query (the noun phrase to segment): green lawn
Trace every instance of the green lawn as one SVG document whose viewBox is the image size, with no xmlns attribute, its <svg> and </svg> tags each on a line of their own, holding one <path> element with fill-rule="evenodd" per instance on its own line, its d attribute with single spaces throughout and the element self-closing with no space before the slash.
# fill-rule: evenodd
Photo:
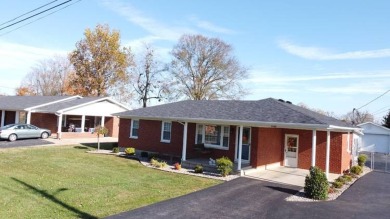
<svg viewBox="0 0 390 219">
<path fill-rule="evenodd" d="M 108 155 L 100 155 L 84 153 L 90 148 L 83 147 L 63 146 L 57 147 L 8 149 L 0 150 L 0 218 L 99 218 L 136 208 L 196 191 L 221 183 L 220 181 L 166 172 L 147 168 L 135 161 Z"/>
</svg>

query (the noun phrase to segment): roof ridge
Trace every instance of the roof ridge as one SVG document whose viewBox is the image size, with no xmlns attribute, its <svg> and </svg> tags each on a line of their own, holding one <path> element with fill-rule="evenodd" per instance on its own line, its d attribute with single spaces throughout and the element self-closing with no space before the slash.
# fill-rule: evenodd
<svg viewBox="0 0 390 219">
<path fill-rule="evenodd" d="M 286 106 L 292 110 L 300 114 L 308 117 L 322 124 L 328 124 L 322 121 L 320 121 L 316 118 L 314 118 L 314 117 L 301 112 L 289 106 L 294 104 L 291 104 L 283 103 L 275 99 L 271 98 L 274 101 L 279 102 L 277 103 L 285 106 Z M 317 113 L 313 111 L 312 110 L 306 109 L 307 110 L 308 110 L 312 112 Z M 294 105 L 294 106 L 299 107 L 299 106 Z M 306 108 L 300 107 L 303 109 L 304 109 Z"/>
</svg>

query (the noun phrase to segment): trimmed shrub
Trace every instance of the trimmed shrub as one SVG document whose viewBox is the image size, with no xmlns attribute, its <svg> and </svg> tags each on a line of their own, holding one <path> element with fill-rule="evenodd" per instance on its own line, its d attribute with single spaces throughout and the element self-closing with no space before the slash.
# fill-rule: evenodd
<svg viewBox="0 0 390 219">
<path fill-rule="evenodd" d="M 333 187 L 336 188 L 341 188 L 344 184 L 342 182 L 338 181 L 334 181 L 332 184 Z"/>
<path fill-rule="evenodd" d="M 362 167 L 364 166 L 367 159 L 367 156 L 364 154 L 360 154 L 358 157 L 358 165 Z"/>
<path fill-rule="evenodd" d="M 320 168 L 316 167 L 312 167 L 311 166 L 309 175 L 306 176 L 305 181 L 304 191 L 307 197 L 314 199 L 320 200 L 324 200 L 327 199 L 328 192 L 329 186 L 328 181 L 325 174 Z"/>
<path fill-rule="evenodd" d="M 197 173 L 203 173 L 203 166 L 201 164 L 197 164 L 194 169 L 194 172 Z"/>
<path fill-rule="evenodd" d="M 361 166 L 356 165 L 356 166 L 351 167 L 351 173 L 358 175 L 360 175 L 363 171 Z"/>
<path fill-rule="evenodd" d="M 115 153 L 119 153 L 119 148 L 117 147 L 113 147 L 112 152 Z"/>
<path fill-rule="evenodd" d="M 125 149 L 125 154 L 128 155 L 135 155 L 135 148 L 131 147 L 129 147 Z"/>
<path fill-rule="evenodd" d="M 227 157 L 222 157 L 218 159 L 216 159 L 216 165 L 218 170 L 223 177 L 227 176 L 228 175 L 232 172 L 233 164 L 233 162 Z"/>
<path fill-rule="evenodd" d="M 175 162 L 174 167 L 176 170 L 180 170 L 181 168 L 181 164 L 180 163 L 176 163 Z"/>
</svg>

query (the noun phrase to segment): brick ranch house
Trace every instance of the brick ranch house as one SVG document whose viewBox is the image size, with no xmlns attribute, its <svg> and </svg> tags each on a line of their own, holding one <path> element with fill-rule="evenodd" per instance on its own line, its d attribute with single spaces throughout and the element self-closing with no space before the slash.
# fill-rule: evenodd
<svg viewBox="0 0 390 219">
<path fill-rule="evenodd" d="M 108 128 L 109 132 L 107 136 L 117 137 L 119 130 L 119 119 L 113 114 L 130 110 L 127 107 L 107 97 L 92 97 L 70 96 L 0 96 L 0 118 L 1 126 L 14 123 L 21 123 L 32 124 L 42 128 L 46 128 L 57 134 L 57 138 L 77 138 L 94 137 L 96 136 L 92 133 L 97 125 L 102 125 Z"/>
<path fill-rule="evenodd" d="M 134 147 L 138 150 L 170 154 L 180 157 L 182 161 L 193 158 L 201 157 L 214 159 L 226 156 L 236 162 L 237 170 L 241 170 L 244 164 L 256 169 L 277 166 L 285 166 L 304 169 L 308 169 L 312 166 L 318 166 L 328 174 L 333 173 L 339 174 L 350 168 L 352 161 L 352 141 L 354 133 L 360 133 L 360 129 L 344 122 L 280 100 L 270 98 L 256 101 L 212 100 L 204 100 L 198 101 L 190 100 L 133 110 L 117 114 L 120 118 L 119 147 Z M 211 152 L 205 155 L 199 153 L 199 144 L 203 144 L 205 150 Z"/>
</svg>

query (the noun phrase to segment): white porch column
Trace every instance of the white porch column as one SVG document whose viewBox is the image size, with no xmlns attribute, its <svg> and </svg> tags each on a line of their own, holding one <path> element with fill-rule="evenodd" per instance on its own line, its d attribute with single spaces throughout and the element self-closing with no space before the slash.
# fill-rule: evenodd
<svg viewBox="0 0 390 219">
<path fill-rule="evenodd" d="M 241 171 L 239 170 L 241 170 L 242 158 L 241 160 L 242 156 L 242 143 L 243 131 L 243 127 L 241 124 L 239 127 L 240 131 L 239 132 L 239 142 L 237 143 L 239 143 L 238 147 L 239 145 L 238 150 L 238 163 L 237 170 Z"/>
<path fill-rule="evenodd" d="M 183 141 L 182 156 L 182 161 L 185 161 L 186 160 L 186 156 L 187 140 L 187 136 L 188 126 L 188 122 L 185 122 L 184 124 L 183 137 Z"/>
<path fill-rule="evenodd" d="M 15 111 L 15 123 L 19 123 L 19 111 Z"/>
<path fill-rule="evenodd" d="M 316 135 L 316 131 L 315 128 L 312 132 L 312 155 L 311 166 L 313 166 L 313 168 L 316 164 L 316 142 L 317 144 Z"/>
<path fill-rule="evenodd" d="M 350 132 L 348 132 L 347 139 L 347 151 L 351 153 L 352 151 L 350 147 Z"/>
<path fill-rule="evenodd" d="M 81 124 L 81 131 L 83 134 L 85 127 L 85 115 L 82 115 Z"/>
<path fill-rule="evenodd" d="M 62 114 L 59 114 L 58 116 L 58 120 L 56 121 L 58 121 L 57 128 L 58 126 L 57 133 L 57 139 L 61 139 L 62 135 Z"/>
<path fill-rule="evenodd" d="M 4 126 L 5 120 L 5 110 L 2 110 L 1 119 L 1 127 Z"/>
<path fill-rule="evenodd" d="M 105 116 L 102 116 L 101 119 L 101 126 L 104 127 L 105 123 Z"/>
<path fill-rule="evenodd" d="M 329 178 L 329 169 L 330 153 L 330 132 L 328 129 L 327 134 L 326 149 L 326 167 L 325 169 L 326 177 Z"/>
<path fill-rule="evenodd" d="M 26 124 L 30 124 L 31 122 L 31 111 L 28 111 L 27 113 Z"/>
</svg>

